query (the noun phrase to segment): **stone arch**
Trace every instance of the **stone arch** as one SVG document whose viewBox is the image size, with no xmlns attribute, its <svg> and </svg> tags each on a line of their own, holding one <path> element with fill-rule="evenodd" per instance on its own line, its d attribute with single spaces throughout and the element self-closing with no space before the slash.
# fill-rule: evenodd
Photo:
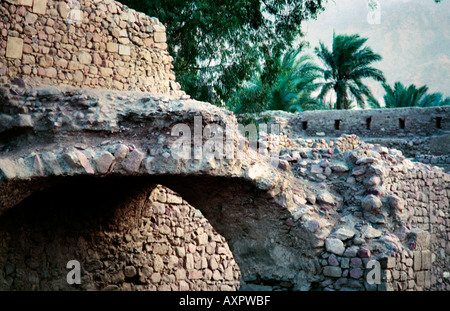
<svg viewBox="0 0 450 311">
<path fill-rule="evenodd" d="M 239 179 L 204 176 L 168 176 L 153 177 L 116 177 L 102 178 L 85 176 L 48 178 L 46 185 L 13 208 L 0 217 L 2 231 L 0 235 L 4 253 L 0 256 L 6 269 L 0 276 L 2 289 L 74 289 L 215 290 L 259 289 L 275 288 L 294 289 L 304 289 L 309 287 L 308 271 L 314 270 L 314 263 L 297 238 L 297 231 L 289 235 L 290 227 L 284 224 L 289 217 L 289 212 L 274 201 L 270 195 L 244 180 Z M 82 267 L 82 285 L 68 285 L 65 278 L 68 270 L 64 265 L 71 259 L 79 260 Z M 183 214 L 183 223 L 175 216 Z"/>
</svg>

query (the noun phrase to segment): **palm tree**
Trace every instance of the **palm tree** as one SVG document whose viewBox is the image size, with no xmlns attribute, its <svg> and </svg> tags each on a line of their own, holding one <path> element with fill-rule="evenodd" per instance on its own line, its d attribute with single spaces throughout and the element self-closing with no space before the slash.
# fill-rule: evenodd
<svg viewBox="0 0 450 311">
<path fill-rule="evenodd" d="M 323 61 L 325 68 L 321 69 L 322 74 L 325 81 L 322 85 L 321 91 L 318 97 L 321 101 L 333 89 L 336 95 L 336 109 L 349 109 L 351 106 L 350 94 L 355 99 L 357 106 L 366 107 L 365 97 L 373 97 L 371 91 L 361 80 L 365 78 L 371 78 L 377 81 L 385 82 L 384 74 L 379 70 L 370 66 L 373 63 L 382 59 L 380 55 L 374 53 L 370 47 L 364 46 L 368 38 L 360 38 L 358 34 L 350 35 L 336 35 L 334 32 L 332 51 L 330 51 L 322 41 L 316 49 L 317 56 Z"/>
<path fill-rule="evenodd" d="M 437 93 L 427 94 L 428 88 L 426 85 L 418 88 L 413 84 L 409 85 L 408 87 L 404 86 L 401 82 L 395 82 L 394 86 L 393 88 L 384 82 L 383 84 L 386 94 L 384 95 L 384 99 L 386 108 L 411 107 L 429 107 L 446 105 L 450 105 L 450 98 L 443 99 L 443 95 L 441 93 Z"/>
<path fill-rule="evenodd" d="M 434 93 L 430 94 L 427 94 L 423 99 L 420 104 L 421 107 L 428 107 L 443 106 L 450 105 L 450 97 L 443 98 L 443 94 L 441 93 Z"/>
<path fill-rule="evenodd" d="M 298 47 L 290 49 L 279 58 L 274 60 L 273 66 L 276 73 L 272 83 L 268 83 L 264 78 L 262 72 L 256 72 L 249 81 L 244 82 L 242 86 L 227 103 L 228 107 L 238 114 L 261 112 L 265 110 L 282 110 L 292 112 L 316 109 L 324 109 L 325 107 L 322 102 L 312 96 L 312 93 L 320 87 L 320 83 L 316 82 L 320 76 L 320 68 L 312 62 L 312 56 L 302 54 L 305 43 L 301 43 Z"/>
<path fill-rule="evenodd" d="M 386 108 L 407 107 L 418 106 L 421 100 L 425 95 L 428 90 L 428 86 L 423 86 L 418 88 L 414 85 L 410 85 L 409 87 L 405 87 L 401 82 L 396 82 L 393 88 L 384 82 L 383 87 L 385 90 L 386 94 L 384 95 L 384 99 Z"/>
<path fill-rule="evenodd" d="M 318 89 L 319 85 L 316 81 L 320 76 L 320 68 L 315 65 L 312 61 L 312 57 L 308 55 L 302 55 L 304 44 L 302 44 L 297 48 L 291 48 L 282 56 L 279 65 L 280 69 L 277 77 L 277 81 L 271 89 L 270 94 L 270 101 L 268 107 L 269 110 L 282 110 L 291 112 L 316 109 L 321 109 L 323 105 L 311 94 Z"/>
</svg>

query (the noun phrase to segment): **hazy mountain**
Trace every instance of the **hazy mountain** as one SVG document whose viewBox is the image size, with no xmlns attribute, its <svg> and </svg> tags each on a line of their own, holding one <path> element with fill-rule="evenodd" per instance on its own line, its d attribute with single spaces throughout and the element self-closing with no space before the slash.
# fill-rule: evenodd
<svg viewBox="0 0 450 311">
<path fill-rule="evenodd" d="M 371 11 L 368 5 L 369 0 L 329 0 L 323 13 L 315 20 L 306 22 L 302 28 L 306 39 L 314 47 L 321 41 L 331 48 L 333 29 L 338 35 L 343 33 L 350 34 L 357 33 L 364 37 L 368 38 L 367 44 L 377 53 L 383 57 L 383 61 L 376 63 L 375 67 L 382 69 L 389 84 L 399 81 L 406 85 L 413 84 L 417 86 L 428 85 L 430 92 L 441 92 L 446 96 L 450 96 L 450 0 L 444 0 L 437 4 L 432 0 L 378 0 L 379 22 L 370 18 Z M 378 83 L 370 83 L 377 98 L 383 97 L 384 91 Z"/>
</svg>

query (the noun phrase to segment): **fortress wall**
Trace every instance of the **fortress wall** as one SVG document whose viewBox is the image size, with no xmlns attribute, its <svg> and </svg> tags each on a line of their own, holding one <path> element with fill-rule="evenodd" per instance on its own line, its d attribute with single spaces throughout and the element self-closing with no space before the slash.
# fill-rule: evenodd
<svg viewBox="0 0 450 311">
<path fill-rule="evenodd" d="M 6 0 L 0 2 L 0 14 L 2 18 L 0 22 L 0 77 L 14 78 L 21 77 L 27 82 L 35 84 L 40 82 L 44 83 L 63 84 L 80 87 L 103 88 L 121 90 L 137 90 L 162 94 L 182 95 L 179 84 L 175 80 L 172 63 L 173 59 L 168 53 L 167 48 L 165 27 L 156 19 L 135 11 L 118 2 L 110 0 Z"/>
<path fill-rule="evenodd" d="M 296 114 L 291 121 L 291 127 L 294 127 L 297 132 L 301 132 L 308 136 L 317 136 L 317 133 L 324 133 L 324 136 L 340 137 L 343 134 L 355 134 L 361 137 L 408 137 L 438 135 L 450 130 L 450 106 L 444 106 L 442 107 L 434 107 L 424 108 L 416 107 L 388 109 L 346 110 L 326 110 L 306 111 Z"/>
</svg>

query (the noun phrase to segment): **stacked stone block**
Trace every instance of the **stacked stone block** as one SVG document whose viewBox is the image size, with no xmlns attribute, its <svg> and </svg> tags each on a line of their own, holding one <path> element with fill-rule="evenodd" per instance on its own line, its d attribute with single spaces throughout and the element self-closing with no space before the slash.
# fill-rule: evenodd
<svg viewBox="0 0 450 311">
<path fill-rule="evenodd" d="M 448 216 L 449 210 L 448 190 L 449 174 L 442 173 L 442 170 L 431 169 L 429 165 L 420 165 L 422 166 L 412 168 L 398 167 L 393 167 L 389 174 L 385 180 L 387 190 L 392 192 L 397 196 L 404 200 L 406 209 L 410 219 L 410 225 L 429 232 L 430 236 L 429 247 L 425 247 L 432 253 L 431 259 L 433 264 L 431 283 L 431 289 L 436 290 L 450 290 L 450 285 L 449 280 L 443 277 L 444 273 L 448 271 L 450 250 L 449 243 L 449 225 Z M 415 246 L 413 241 L 411 247 Z"/>
<path fill-rule="evenodd" d="M 394 257 L 388 257 L 381 260 L 383 271 L 383 286 L 386 291 L 404 291 L 409 290 L 418 291 L 431 290 L 431 282 L 432 254 L 430 250 L 430 234 L 420 229 L 412 229 L 407 236 L 407 242 L 408 250 L 401 253 L 396 253 Z"/>
<path fill-rule="evenodd" d="M 173 73 L 172 59 L 167 50 L 165 26 L 156 19 L 137 12 L 115 1 L 65 0 L 61 1 L 51 0 L 9 0 L 0 2 L 0 14 L 3 18 L 0 22 L 0 76 L 9 78 L 20 77 L 33 84 L 42 83 L 64 84 L 81 87 L 104 88 L 122 90 L 138 90 L 162 94 L 183 95 Z"/>
<path fill-rule="evenodd" d="M 336 235 L 331 235 L 326 239 L 325 246 L 325 250 L 321 255 L 320 263 L 322 267 L 323 280 L 319 283 L 322 290 L 357 291 L 372 291 L 379 290 L 376 283 L 371 282 L 366 276 L 372 269 L 369 263 L 372 259 L 372 255 L 371 250 L 367 248 L 365 239 L 361 237 L 360 232 L 348 230 L 342 230 L 341 234 L 338 229 Z"/>
</svg>

